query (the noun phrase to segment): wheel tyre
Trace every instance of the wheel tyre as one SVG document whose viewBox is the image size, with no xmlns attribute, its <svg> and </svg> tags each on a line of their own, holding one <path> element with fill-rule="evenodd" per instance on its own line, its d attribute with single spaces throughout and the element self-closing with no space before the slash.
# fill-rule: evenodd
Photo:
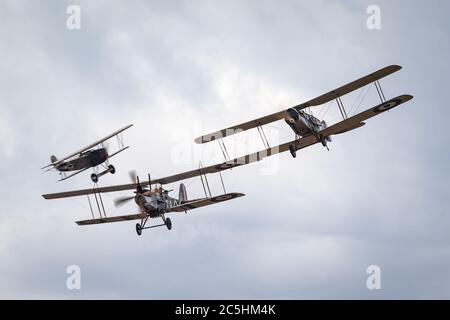
<svg viewBox="0 0 450 320">
<path fill-rule="evenodd" d="M 326 147 L 327 146 L 327 142 L 325 137 L 324 136 L 320 136 L 320 140 L 323 146 Z"/>
<path fill-rule="evenodd" d="M 91 180 L 95 183 L 99 182 L 98 181 L 98 176 L 94 173 L 92 174 L 91 175 Z"/>
<path fill-rule="evenodd" d="M 109 165 L 108 167 L 110 171 L 111 174 L 114 174 L 116 171 L 114 166 L 113 165 Z"/>
<path fill-rule="evenodd" d="M 289 148 L 291 154 L 293 158 L 296 158 L 296 153 L 295 149 L 293 145 L 290 145 Z"/>
<path fill-rule="evenodd" d="M 166 218 L 165 223 L 169 231 L 170 230 L 172 229 L 172 223 L 170 219 L 171 218 Z"/>
<path fill-rule="evenodd" d="M 139 223 L 137 223 L 136 226 L 136 231 L 138 236 L 141 236 L 142 232 L 142 229 Z"/>
</svg>

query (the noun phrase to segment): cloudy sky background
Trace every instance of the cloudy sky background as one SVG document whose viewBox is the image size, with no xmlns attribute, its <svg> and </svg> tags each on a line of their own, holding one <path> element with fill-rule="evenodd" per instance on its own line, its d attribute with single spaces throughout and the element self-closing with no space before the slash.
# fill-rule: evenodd
<svg viewBox="0 0 450 320">
<path fill-rule="evenodd" d="M 0 6 L 0 178 L 0 298 L 450 298 L 450 286 L 449 139 L 447 128 L 450 113 L 446 96 L 450 83 L 448 1 L 312 1 L 160 1 L 0 1 Z M 293 106 L 389 64 L 401 64 L 404 69 L 382 81 L 387 97 L 410 93 L 416 97 L 410 102 L 371 120 L 364 128 L 335 138 L 329 152 L 317 145 L 300 152 L 294 161 L 289 154 L 223 174 L 228 191 L 244 192 L 246 197 L 182 215 L 172 215 L 173 230 L 155 229 L 136 237 L 133 222 L 80 228 L 73 221 L 91 217 L 85 199 L 44 201 L 40 194 L 90 186 L 87 173 L 56 185 L 57 174 L 42 174 L 38 169 L 48 163 L 50 154 L 62 156 L 128 123 L 135 123 L 124 138 L 132 148 L 111 161 L 119 171 L 100 180 L 103 185 L 128 182 L 127 170 L 134 169 L 141 175 L 164 176 L 196 167 L 201 159 L 206 166 L 220 160 L 218 146 L 195 146 L 193 140 L 197 135 Z M 225 140 L 233 156 L 263 147 L 253 133 Z M 82 290 L 66 289 L 66 267 L 77 264 L 82 269 Z M 81 30 L 71 31 L 66 28 L 67 6 L 74 4 L 81 6 Z M 366 267 L 375 264 L 382 270 L 381 290 L 366 289 Z M 267 127 L 271 143 L 289 140 L 294 136 L 282 122 Z M 373 3 L 381 8 L 381 30 L 368 30 L 366 8 Z M 344 99 L 344 104 L 360 111 L 377 103 L 373 86 L 360 107 L 356 102 L 358 92 Z M 112 207 L 113 194 L 105 196 L 110 214 L 134 213 L 133 204 L 117 209 Z M 187 182 L 189 197 L 201 196 L 201 184 L 197 178 Z M 221 193 L 220 179 L 209 177 L 214 193 Z M 326 121 L 338 120 L 335 104 L 325 116 Z M 325 113 L 326 105 L 314 111 L 316 115 Z"/>
</svg>

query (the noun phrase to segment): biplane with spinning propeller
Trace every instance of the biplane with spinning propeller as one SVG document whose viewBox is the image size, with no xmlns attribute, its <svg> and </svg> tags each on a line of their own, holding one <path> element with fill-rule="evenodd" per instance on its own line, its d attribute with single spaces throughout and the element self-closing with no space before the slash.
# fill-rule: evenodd
<svg viewBox="0 0 450 320">
<path fill-rule="evenodd" d="M 206 143 L 211 141 L 218 140 L 224 154 L 226 161 L 221 163 L 204 167 L 162 178 L 151 180 L 141 182 L 135 174 L 131 172 L 132 184 L 126 184 L 92 188 L 42 195 L 46 199 L 55 199 L 87 195 L 94 219 L 77 221 L 77 225 L 88 225 L 133 220 L 142 220 L 136 226 L 136 231 L 140 236 L 143 229 L 165 226 L 170 230 L 172 226 L 171 220 L 165 217 L 166 213 L 183 212 L 244 196 L 242 193 L 227 193 L 222 179 L 223 194 L 212 197 L 207 180 L 207 174 L 213 174 L 236 167 L 260 161 L 266 157 L 288 151 L 295 159 L 298 150 L 320 143 L 328 149 L 328 144 L 331 140 L 331 136 L 341 134 L 362 127 L 368 119 L 394 108 L 412 99 L 412 95 L 400 95 L 387 101 L 379 80 L 400 70 L 401 66 L 391 65 L 306 102 L 282 111 L 208 134 L 195 139 L 196 143 Z M 233 159 L 228 156 L 223 138 L 254 128 L 258 130 L 263 141 L 265 149 Z M 349 117 L 342 102 L 341 97 L 365 86 L 375 84 L 381 103 L 360 113 Z M 134 199 L 140 211 L 135 214 L 110 217 L 106 216 L 101 195 L 110 192 L 115 192 L 134 189 L 134 195 L 123 198 L 116 199 L 114 204 L 119 205 Z M 262 126 L 283 119 L 295 134 L 295 140 L 270 148 Z M 179 198 L 173 198 L 168 195 L 169 191 L 161 186 L 194 177 L 201 177 L 205 195 L 204 199 L 188 200 L 185 185 L 180 183 Z M 322 105 L 335 99 L 343 120 L 330 126 L 324 121 L 306 112 L 306 108 Z M 95 219 L 89 195 L 94 195 L 100 217 Z M 159 225 L 145 226 L 149 218 L 162 218 L 163 223 Z"/>
</svg>

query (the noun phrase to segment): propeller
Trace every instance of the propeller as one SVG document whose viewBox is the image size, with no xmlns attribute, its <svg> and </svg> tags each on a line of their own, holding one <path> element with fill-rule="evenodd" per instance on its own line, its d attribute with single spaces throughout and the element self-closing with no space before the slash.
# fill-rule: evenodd
<svg viewBox="0 0 450 320">
<path fill-rule="evenodd" d="M 135 170 L 132 170 L 128 172 L 130 179 L 133 183 L 133 184 L 137 185 L 138 184 L 138 180 Z"/>
<path fill-rule="evenodd" d="M 123 197 L 114 199 L 114 204 L 117 208 L 118 207 L 135 198 L 135 196 L 130 196 L 126 197 Z"/>
<path fill-rule="evenodd" d="M 132 170 L 128 172 L 130 179 L 135 186 L 136 188 L 135 194 L 141 194 L 145 191 L 140 184 L 139 179 L 139 178 L 134 170 Z M 125 196 L 127 197 L 123 197 L 114 199 L 114 205 L 117 207 L 122 205 L 131 200 L 135 198 L 135 196 Z"/>
</svg>

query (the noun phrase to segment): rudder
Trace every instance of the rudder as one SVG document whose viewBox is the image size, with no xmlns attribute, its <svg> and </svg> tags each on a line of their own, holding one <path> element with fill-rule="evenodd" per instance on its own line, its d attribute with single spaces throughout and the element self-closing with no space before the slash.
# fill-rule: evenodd
<svg viewBox="0 0 450 320">
<path fill-rule="evenodd" d="M 188 201 L 186 188 L 184 184 L 182 183 L 181 182 L 179 189 L 179 201 L 180 203 L 184 203 Z"/>
</svg>

